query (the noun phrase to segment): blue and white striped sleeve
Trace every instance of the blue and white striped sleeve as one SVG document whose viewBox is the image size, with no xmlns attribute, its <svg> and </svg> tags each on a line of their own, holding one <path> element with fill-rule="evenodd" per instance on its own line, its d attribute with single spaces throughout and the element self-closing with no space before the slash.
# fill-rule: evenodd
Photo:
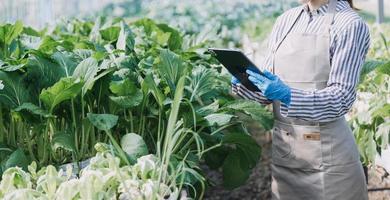
<svg viewBox="0 0 390 200">
<path fill-rule="evenodd" d="M 262 104 L 267 105 L 272 103 L 272 101 L 267 99 L 261 92 L 254 92 L 249 90 L 244 86 L 241 84 L 232 84 L 232 93 L 237 95 L 242 98 L 256 101 Z M 276 21 L 272 31 L 268 39 L 268 51 L 262 66 L 260 66 L 261 70 L 267 69 L 265 70 L 271 71 L 272 61 L 272 52 L 271 50 L 273 46 L 276 42 L 278 38 L 281 34 L 280 33 L 281 28 L 280 24 L 281 18 L 280 16 Z"/>
<path fill-rule="evenodd" d="M 325 122 L 331 121 L 347 113 L 356 99 L 356 89 L 359 79 L 360 72 L 365 60 L 370 43 L 369 27 L 361 20 L 355 20 L 337 34 L 333 48 L 333 55 L 330 74 L 326 89 L 309 91 L 291 88 L 291 103 L 289 107 L 281 103 L 281 114 L 286 117 L 292 117 L 310 121 Z"/>
</svg>

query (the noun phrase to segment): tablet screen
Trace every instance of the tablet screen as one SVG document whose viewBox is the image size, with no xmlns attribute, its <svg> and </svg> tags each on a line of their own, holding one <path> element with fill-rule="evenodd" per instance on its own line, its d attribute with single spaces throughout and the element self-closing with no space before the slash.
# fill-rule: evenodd
<svg viewBox="0 0 390 200">
<path fill-rule="evenodd" d="M 234 76 L 248 89 L 252 91 L 261 91 L 248 79 L 248 75 L 246 72 L 247 69 L 252 66 L 257 68 L 258 69 L 249 58 L 246 57 L 244 53 L 239 50 L 208 48 L 209 52 Z M 259 69 L 259 73 L 262 74 L 260 70 Z"/>
</svg>

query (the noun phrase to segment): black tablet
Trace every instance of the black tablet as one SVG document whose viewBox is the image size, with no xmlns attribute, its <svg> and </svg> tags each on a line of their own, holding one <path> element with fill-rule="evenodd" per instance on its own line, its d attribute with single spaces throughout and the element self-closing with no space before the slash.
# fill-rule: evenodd
<svg viewBox="0 0 390 200">
<path fill-rule="evenodd" d="M 248 75 L 246 72 L 247 68 L 251 66 L 255 67 L 258 69 L 253 63 L 242 51 L 238 50 L 227 49 L 209 48 L 208 50 L 211 54 L 213 56 L 234 76 L 248 89 L 252 91 L 261 91 L 248 79 Z M 259 69 L 260 74 L 262 74 L 260 70 Z"/>
</svg>

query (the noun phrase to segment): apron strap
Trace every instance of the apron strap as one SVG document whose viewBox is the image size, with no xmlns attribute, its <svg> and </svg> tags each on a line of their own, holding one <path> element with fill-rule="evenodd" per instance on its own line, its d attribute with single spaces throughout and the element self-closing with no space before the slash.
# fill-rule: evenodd
<svg viewBox="0 0 390 200">
<path fill-rule="evenodd" d="M 302 5 L 302 9 L 299 13 L 295 18 L 293 22 L 290 26 L 288 30 L 283 36 L 281 40 L 279 40 L 275 46 L 272 51 L 273 53 L 274 54 L 279 48 L 288 35 L 292 30 L 295 25 L 304 11 L 304 7 Z"/>
<path fill-rule="evenodd" d="M 334 21 L 335 15 L 337 11 L 337 4 L 338 0 L 329 0 L 329 4 L 327 14 L 326 14 L 324 22 L 322 26 L 322 33 L 328 34 L 332 25 Z"/>
<path fill-rule="evenodd" d="M 288 35 L 292 30 L 295 25 L 301 16 L 304 11 L 304 6 L 302 6 L 302 10 L 299 13 L 295 18 L 293 22 L 290 26 L 287 32 L 286 31 L 282 38 L 282 39 L 278 41 L 274 47 L 272 49 L 271 59 L 272 67 L 272 71 L 274 74 L 275 70 L 274 66 L 275 56 L 276 52 L 284 41 Z"/>
</svg>

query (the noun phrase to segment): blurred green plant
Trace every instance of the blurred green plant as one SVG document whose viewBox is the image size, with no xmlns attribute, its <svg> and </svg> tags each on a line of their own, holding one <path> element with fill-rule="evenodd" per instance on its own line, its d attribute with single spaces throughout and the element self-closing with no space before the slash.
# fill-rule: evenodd
<svg viewBox="0 0 390 200">
<path fill-rule="evenodd" d="M 100 16 L 111 16 L 131 18 L 147 17 L 170 25 L 178 28 L 186 34 L 193 35 L 198 35 L 204 38 L 209 38 L 209 45 L 224 47 L 240 47 L 243 34 L 248 34 L 256 39 L 264 39 L 259 37 L 270 31 L 271 27 L 269 21 L 274 19 L 278 16 L 285 10 L 299 4 L 293 0 L 287 0 L 273 1 L 269 0 L 261 1 L 235 0 L 224 1 L 222 0 L 200 0 L 195 3 L 190 0 L 180 0 L 182 1 L 170 0 L 161 1 L 155 0 L 128 0 L 120 2 L 114 2 L 108 5 L 100 12 L 95 15 Z"/>
<path fill-rule="evenodd" d="M 383 150 L 388 149 L 390 141 L 389 137 L 390 131 L 390 71 L 390 51 L 389 47 L 390 43 L 388 35 L 390 26 L 386 24 L 370 24 L 371 34 L 371 47 L 368 53 L 367 58 L 368 60 L 363 67 L 361 72 L 360 83 L 358 87 L 358 94 L 356 102 L 350 114 L 350 121 L 361 156 L 363 164 L 367 166 L 371 164 L 375 164 L 375 159 L 378 154 L 380 155 Z"/>
</svg>

